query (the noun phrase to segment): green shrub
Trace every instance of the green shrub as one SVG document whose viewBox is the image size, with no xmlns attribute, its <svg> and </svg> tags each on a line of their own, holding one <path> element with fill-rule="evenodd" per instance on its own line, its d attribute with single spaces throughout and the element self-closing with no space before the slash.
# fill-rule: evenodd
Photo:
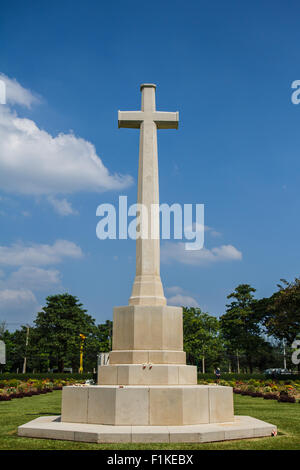
<svg viewBox="0 0 300 470">
<path fill-rule="evenodd" d="M 221 370 L 221 379 L 223 379 L 227 381 L 236 380 L 245 381 L 253 379 L 256 380 L 265 380 L 265 377 L 266 378 L 264 374 L 257 373 L 249 374 L 241 374 L 224 372 L 224 374 Z M 198 378 L 201 379 L 207 380 L 212 378 L 214 382 L 216 377 L 214 373 L 207 373 L 203 374 L 200 372 L 198 372 Z"/>
<path fill-rule="evenodd" d="M 219 384 L 223 386 L 229 386 L 229 382 L 228 382 L 225 380 L 220 380 Z"/>
<path fill-rule="evenodd" d="M 45 372 L 43 373 L 34 373 L 36 374 L 30 373 L 23 374 L 11 373 L 4 373 L 0 374 L 0 385 L 5 379 L 10 381 L 15 379 L 18 380 L 18 383 L 31 379 L 40 380 L 44 380 L 48 379 L 52 382 L 56 380 L 66 380 L 70 381 L 73 380 L 75 381 L 91 379 L 93 378 L 93 373 L 85 373 L 81 374 L 77 373 L 69 374 L 71 373 L 55 373 Z"/>
</svg>

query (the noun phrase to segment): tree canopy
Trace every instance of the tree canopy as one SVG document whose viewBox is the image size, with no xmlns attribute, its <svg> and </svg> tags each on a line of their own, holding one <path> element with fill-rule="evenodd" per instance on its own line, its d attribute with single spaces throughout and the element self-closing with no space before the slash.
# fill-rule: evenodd
<svg viewBox="0 0 300 470">
<path fill-rule="evenodd" d="M 226 313 L 220 317 L 222 335 L 227 343 L 228 347 L 231 351 L 242 352 L 246 356 L 249 369 L 252 373 L 255 352 L 259 348 L 263 346 L 265 342 L 261 335 L 261 317 L 258 312 L 254 307 L 256 301 L 253 295 L 256 289 L 247 284 L 239 284 L 232 293 L 227 296 L 228 299 L 233 299 L 230 304 L 226 305 Z"/>
<path fill-rule="evenodd" d="M 200 362 L 205 372 L 205 363 L 207 367 L 217 367 L 222 357 L 222 344 L 219 337 L 219 322 L 217 318 L 206 313 L 202 312 L 200 308 L 183 308 L 183 323 L 184 349 L 186 353 L 188 363 L 200 366 Z"/>
<path fill-rule="evenodd" d="M 264 324 L 266 328 L 268 335 L 273 336 L 281 340 L 285 340 L 288 345 L 291 345 L 296 338 L 300 333 L 300 279 L 296 278 L 293 282 L 288 282 L 282 278 L 281 282 L 283 283 L 278 285 L 279 290 L 268 299 L 264 299 L 265 311 L 265 319 Z"/>
</svg>

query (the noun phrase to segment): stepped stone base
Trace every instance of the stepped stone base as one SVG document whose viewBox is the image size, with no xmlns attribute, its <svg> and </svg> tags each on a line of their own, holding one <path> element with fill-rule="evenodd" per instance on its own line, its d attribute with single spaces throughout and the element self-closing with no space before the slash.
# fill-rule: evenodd
<svg viewBox="0 0 300 470">
<path fill-rule="evenodd" d="M 18 428 L 18 435 L 25 437 L 54 439 L 95 443 L 176 443 L 203 443 L 237 439 L 242 439 L 264 437 L 272 436 L 277 430 L 276 426 L 248 416 L 235 416 L 232 422 L 209 424 L 204 424 L 181 426 L 114 426 L 94 424 L 68 423 L 62 422 L 60 417 L 56 416 L 48 416 L 38 418 Z"/>
<path fill-rule="evenodd" d="M 134 386 L 103 385 L 99 386 L 68 386 L 63 388 L 62 401 L 62 414 L 61 421 L 66 422 L 111 425 L 122 425 L 157 426 L 199 424 L 233 421 L 233 393 L 231 387 L 210 386 L 202 385 L 173 385 L 165 386 L 154 385 Z"/>
<path fill-rule="evenodd" d="M 143 364 L 122 364 L 120 365 L 106 365 L 98 367 L 98 385 L 179 385 L 197 385 L 197 367 L 188 365 L 171 365 Z"/>
</svg>

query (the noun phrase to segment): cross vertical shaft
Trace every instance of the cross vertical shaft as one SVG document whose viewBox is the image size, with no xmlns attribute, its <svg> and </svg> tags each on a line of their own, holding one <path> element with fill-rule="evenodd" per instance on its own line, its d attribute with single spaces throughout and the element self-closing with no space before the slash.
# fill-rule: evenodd
<svg viewBox="0 0 300 470">
<path fill-rule="evenodd" d="M 136 239 L 136 273 L 131 296 L 129 300 L 129 305 L 165 305 L 166 301 L 160 276 L 160 252 L 159 229 L 159 210 L 153 211 L 154 207 L 158 208 L 159 202 L 158 158 L 157 149 L 157 129 L 178 128 L 178 113 L 156 112 L 155 93 L 156 85 L 150 84 L 141 85 L 142 98 L 141 111 L 119 112 L 119 127 L 134 128 L 140 128 L 138 184 L 138 194 L 137 201 L 146 213 L 140 214 L 140 228 L 139 233 L 144 234 Z M 147 219 L 147 228 L 142 225 L 146 223 L 144 217 Z"/>
<path fill-rule="evenodd" d="M 138 191 L 137 202 L 144 207 L 148 216 L 148 239 L 137 238 L 136 243 L 136 275 L 131 296 L 129 300 L 129 305 L 165 305 L 166 301 L 160 276 L 160 243 L 159 239 L 151 239 L 151 223 L 155 223 L 159 231 L 159 214 L 156 214 L 156 220 L 150 218 L 152 204 L 159 204 L 158 158 L 157 149 L 157 130 L 155 122 L 151 119 L 145 118 L 141 124 L 140 129 L 139 161 L 138 180 Z M 156 111 L 155 100 L 155 87 L 142 87 L 142 111 L 145 113 L 151 113 Z"/>
</svg>

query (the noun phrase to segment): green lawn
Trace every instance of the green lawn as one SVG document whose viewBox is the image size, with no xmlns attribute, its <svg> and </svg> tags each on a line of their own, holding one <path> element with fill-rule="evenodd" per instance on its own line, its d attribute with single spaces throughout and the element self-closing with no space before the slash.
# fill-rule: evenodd
<svg viewBox="0 0 300 470">
<path fill-rule="evenodd" d="M 300 449 L 300 404 L 281 403 L 271 400 L 235 395 L 235 414 L 252 416 L 274 424 L 278 426 L 278 436 L 275 437 L 206 444 L 102 444 L 93 444 L 65 441 L 60 441 L 41 439 L 22 438 L 17 436 L 17 427 L 39 416 L 60 414 L 61 392 L 57 391 L 50 394 L 36 396 L 13 400 L 9 402 L 0 402 L 0 450 L 55 449 L 86 449 L 90 450 L 95 449 L 196 449 L 254 449 Z"/>
</svg>

